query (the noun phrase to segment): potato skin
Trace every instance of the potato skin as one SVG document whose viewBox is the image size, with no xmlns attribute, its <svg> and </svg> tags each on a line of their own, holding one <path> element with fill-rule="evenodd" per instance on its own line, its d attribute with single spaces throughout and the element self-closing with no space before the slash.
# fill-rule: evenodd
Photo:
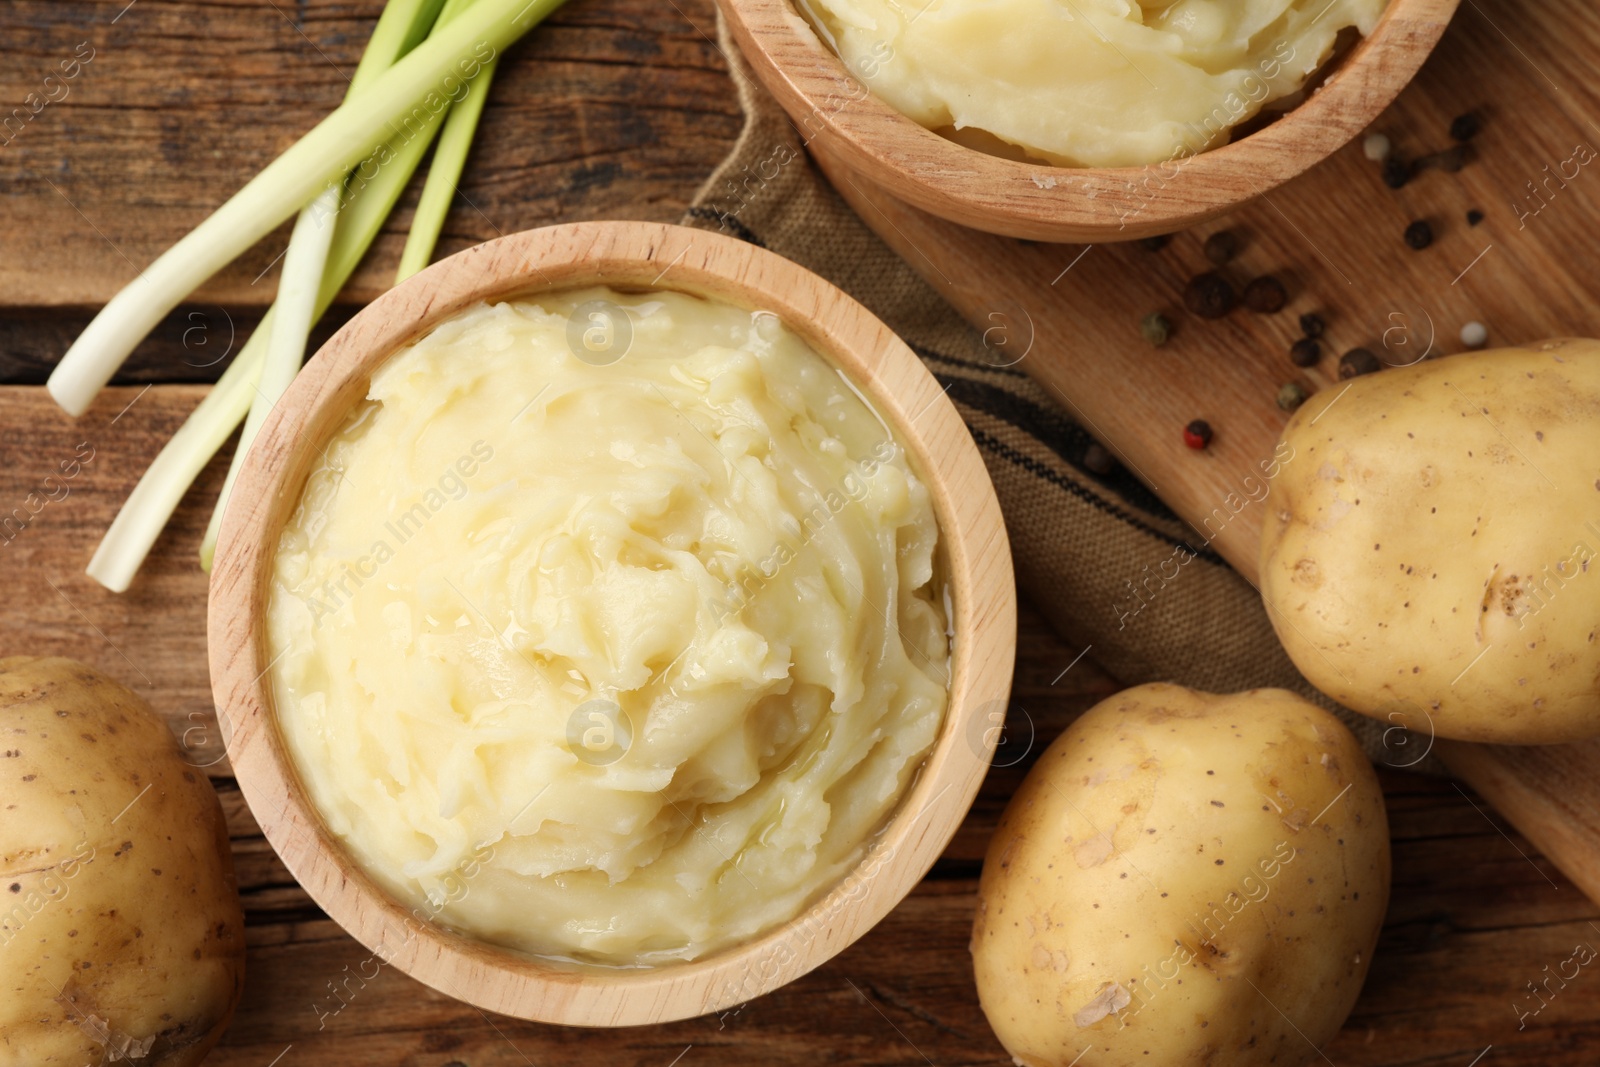
<svg viewBox="0 0 1600 1067">
<path fill-rule="evenodd" d="M 1278 635 L 1298 669 L 1321 691 L 1354 710 L 1425 735 L 1497 743 L 1551 743 L 1600 736 L 1600 467 L 1600 341 L 1563 340 L 1537 346 L 1464 354 L 1366 376 L 1312 397 L 1289 422 L 1282 437 L 1298 458 L 1285 468 L 1261 538 L 1261 590 Z"/>
<path fill-rule="evenodd" d="M 982 1008 L 1005 1048 L 1025 1067 L 1066 1067 L 1078 1057 L 1099 1067 L 1299 1065 L 1337 1031 L 1356 1000 L 1379 934 L 1389 891 L 1391 857 L 1383 801 L 1374 772 L 1348 729 L 1330 714 L 1287 691 L 1268 689 L 1222 696 L 1156 683 L 1127 690 L 1090 709 L 1045 751 L 1007 807 L 986 855 L 971 947 Z"/>
<path fill-rule="evenodd" d="M 242 991 L 245 938 L 223 812 L 203 772 L 184 764 L 172 734 L 142 699 L 94 669 L 65 658 L 0 658 L 0 1067 L 84 1067 L 125 1056 L 148 1067 L 186 1067 L 200 1062 L 222 1034 Z"/>
</svg>

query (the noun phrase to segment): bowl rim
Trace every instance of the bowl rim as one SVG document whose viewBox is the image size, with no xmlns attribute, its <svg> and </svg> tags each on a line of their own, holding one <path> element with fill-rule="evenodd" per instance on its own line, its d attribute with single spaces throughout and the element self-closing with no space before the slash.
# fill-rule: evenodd
<svg viewBox="0 0 1600 1067">
<path fill-rule="evenodd" d="M 911 349 L 857 301 L 804 268 L 752 244 L 707 231 L 645 222 L 585 222 L 524 231 L 464 250 L 420 272 L 363 308 L 317 352 L 274 408 L 245 460 L 222 523 L 210 583 L 207 630 L 213 693 L 234 775 L 268 842 L 318 905 L 380 960 L 457 999 L 519 1019 L 587 1026 L 623 1026 L 670 1021 L 721 1010 L 777 988 L 827 961 L 878 923 L 923 876 L 961 824 L 987 769 L 1009 692 L 1015 649 L 1015 591 L 1005 526 L 980 453 L 945 392 Z M 278 534 L 300 498 L 313 458 L 365 392 L 373 371 L 396 351 L 472 303 L 597 285 L 678 290 L 775 312 L 866 393 L 903 442 L 929 486 L 943 542 L 953 609 L 950 702 L 941 730 L 910 788 L 853 871 L 795 918 L 754 939 L 693 961 L 637 970 L 573 969 L 456 934 L 395 900 L 356 865 L 324 827 L 304 792 L 271 713 L 263 619 Z"/>
<path fill-rule="evenodd" d="M 1389 0 L 1372 33 L 1359 40 L 1317 91 L 1268 126 L 1228 144 L 1184 158 L 1134 167 L 1078 168 L 1012 160 L 966 147 L 923 127 L 886 104 L 825 45 L 790 0 L 716 0 L 724 20 L 755 76 L 782 106 L 807 146 L 822 137 L 821 149 L 870 186 L 948 221 L 1001 235 L 1041 241 L 1089 243 L 1128 240 L 1173 232 L 1215 217 L 1267 193 L 1328 157 L 1368 126 L 1409 83 L 1438 42 L 1461 0 Z"/>
</svg>

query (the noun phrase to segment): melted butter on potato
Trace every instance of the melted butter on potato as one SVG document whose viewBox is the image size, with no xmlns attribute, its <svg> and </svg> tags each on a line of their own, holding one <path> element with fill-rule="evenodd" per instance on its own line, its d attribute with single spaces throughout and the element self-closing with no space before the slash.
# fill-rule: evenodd
<svg viewBox="0 0 1600 1067">
<path fill-rule="evenodd" d="M 1352 709 L 1429 736 L 1500 743 L 1548 743 L 1600 736 L 1600 342 L 1567 339 L 1538 346 L 1464 354 L 1367 376 L 1314 396 L 1292 417 L 1282 437 L 1299 458 L 1284 473 L 1262 536 L 1261 589 L 1279 636 L 1299 670 L 1321 690 Z"/>
<path fill-rule="evenodd" d="M 1329 713 L 1284 690 L 1260 690 L 1222 697 L 1170 685 L 1144 685 L 1116 695 L 1087 712 L 1041 756 L 1002 816 L 985 862 L 971 947 L 982 1007 L 1004 1046 L 1025 1067 L 1145 1065 L 1301 1063 L 1337 1031 L 1359 993 L 1380 928 L 1389 888 L 1389 845 L 1382 798 L 1375 775 L 1351 733 Z"/>
</svg>

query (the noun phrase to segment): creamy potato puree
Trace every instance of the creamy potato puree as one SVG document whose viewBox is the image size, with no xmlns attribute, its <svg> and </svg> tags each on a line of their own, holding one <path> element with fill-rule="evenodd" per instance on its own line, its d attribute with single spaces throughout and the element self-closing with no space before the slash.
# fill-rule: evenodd
<svg viewBox="0 0 1600 1067">
<path fill-rule="evenodd" d="M 928 490 L 878 416 L 842 376 L 774 317 L 667 291 L 633 296 L 596 290 L 472 308 L 388 360 L 311 477 L 277 550 L 270 606 L 271 677 L 281 730 L 316 808 L 361 865 L 420 914 L 500 944 L 543 955 L 621 966 L 694 958 L 790 919 L 857 863 L 933 743 L 946 705 L 948 650 L 942 586 L 935 582 L 936 526 Z M 631 346 L 607 366 L 585 346 L 617 345 L 631 324 Z M 627 323 L 592 312 L 598 299 L 626 309 Z"/>
<path fill-rule="evenodd" d="M 1136 166 L 1179 158 L 1227 143 L 1231 127 L 1257 114 L 1266 103 L 1289 96 L 1331 55 L 1338 32 L 1353 25 L 1363 36 L 1373 29 L 1387 0 L 796 0 L 826 41 L 869 89 L 890 105 L 931 130 L 980 131 L 1041 160 L 1071 167 Z"/>
</svg>

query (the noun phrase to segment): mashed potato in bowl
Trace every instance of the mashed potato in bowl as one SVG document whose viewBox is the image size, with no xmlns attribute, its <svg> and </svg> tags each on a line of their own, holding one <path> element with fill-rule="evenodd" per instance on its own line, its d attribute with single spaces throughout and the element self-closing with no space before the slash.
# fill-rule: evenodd
<svg viewBox="0 0 1600 1067">
<path fill-rule="evenodd" d="M 915 776 L 946 713 L 949 649 L 933 505 L 902 446 L 854 387 L 775 317 L 668 291 L 636 295 L 593 290 L 476 307 L 448 321 L 386 362 L 311 476 L 277 549 L 268 615 L 270 679 L 278 725 L 309 799 L 358 864 L 401 901 L 478 938 L 545 957 L 633 967 L 694 958 L 743 941 L 795 916 L 854 867 Z"/>
<path fill-rule="evenodd" d="M 1331 55 L 1342 30 L 1373 31 L 1387 0 L 795 0 L 822 38 L 877 97 L 925 127 L 968 139 L 974 133 L 1040 161 L 1075 167 L 1139 166 L 1191 155 L 1227 143 L 1231 130 L 1270 104 L 1293 96 Z"/>
</svg>

